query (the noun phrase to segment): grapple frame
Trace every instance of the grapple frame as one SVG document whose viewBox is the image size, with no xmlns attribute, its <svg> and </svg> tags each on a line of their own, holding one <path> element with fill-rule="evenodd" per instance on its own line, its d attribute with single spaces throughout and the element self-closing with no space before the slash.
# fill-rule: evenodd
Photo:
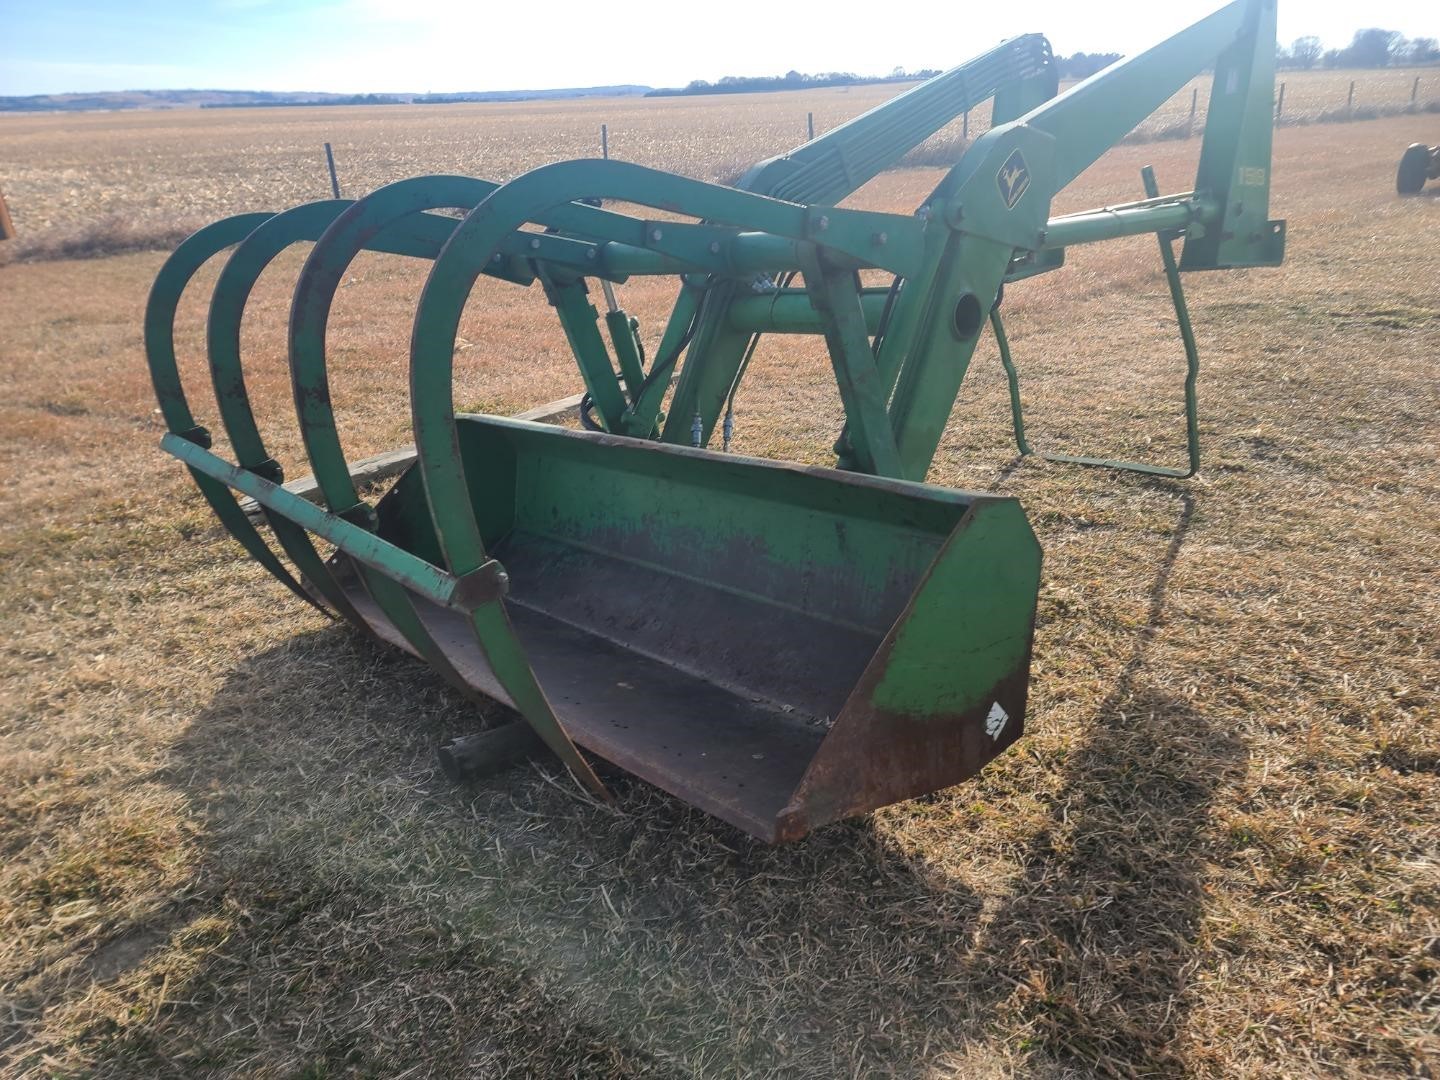
<svg viewBox="0 0 1440 1080">
<path fill-rule="evenodd" d="M 974 774 L 1022 733 L 1041 552 L 1017 501 L 922 484 L 979 337 L 992 324 L 1011 380 L 1017 440 L 1028 451 L 999 303 L 1005 283 L 1059 268 L 1069 245 L 1157 233 L 1189 357 L 1190 470 L 1067 458 L 1181 476 L 1198 468 L 1193 385 L 1198 361 L 1180 286 L 1180 271 L 1278 264 L 1284 224 L 1268 220 L 1274 0 L 1238 0 L 1165 43 L 1059 95 L 1048 46 L 1038 35 L 1016 39 L 749 173 L 732 189 L 617 161 L 561 161 L 502 184 L 448 175 L 401 180 L 364 197 L 225 219 L 186 239 L 159 274 L 146 311 L 146 352 L 168 430 L 161 447 L 184 462 L 225 528 L 295 595 L 421 657 L 462 692 L 507 702 L 585 786 L 607 797 L 590 756 L 615 764 L 767 841 L 792 840 L 822 824 L 955 783 Z M 410 389 L 417 462 L 375 505 L 360 497 L 338 437 L 327 377 L 326 330 L 335 291 L 362 250 L 434 260 L 412 331 Z M 461 314 L 481 275 L 544 289 L 587 388 L 581 432 L 455 412 L 451 372 Z M 705 450 L 729 410 L 758 335 L 803 332 L 825 338 L 846 416 L 834 470 L 785 465 Z M 1161 197 L 1148 173 L 1146 200 L 1052 219 L 1052 196 L 1198 72 L 1214 64 L 1217 74 L 1195 190 Z M 253 284 L 279 253 L 301 241 L 314 244 L 297 283 L 288 336 L 296 411 L 322 505 L 290 493 L 255 424 L 240 360 L 240 321 Z M 961 112 L 993 96 L 995 121 L 913 216 L 843 209 L 834 205 Z M 234 462 L 220 458 L 187 404 L 174 351 L 174 316 L 187 282 L 210 257 L 233 246 L 212 298 L 207 335 L 211 373 Z M 639 275 L 676 275 L 680 294 L 646 371 L 634 325 L 613 301 L 612 285 Z M 259 502 L 288 567 L 236 502 L 235 491 Z M 585 281 L 605 283 L 607 343 Z M 663 212 L 653 219 L 601 208 L 597 199 Z M 891 288 L 864 288 L 860 270 L 888 272 Z M 336 548 L 323 559 L 311 535 Z"/>
</svg>

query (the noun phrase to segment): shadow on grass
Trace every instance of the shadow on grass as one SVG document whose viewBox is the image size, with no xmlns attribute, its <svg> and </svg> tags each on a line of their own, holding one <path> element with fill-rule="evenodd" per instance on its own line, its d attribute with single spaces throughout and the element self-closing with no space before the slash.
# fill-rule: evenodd
<svg viewBox="0 0 1440 1080">
<path fill-rule="evenodd" d="M 1182 493 L 1179 523 L 1154 579 L 1147 621 L 1115 686 L 1096 713 L 1091 738 L 1065 760 L 1065 781 L 1051 808 L 1051 825 L 1036 836 L 1024 861 L 1024 873 L 1010 899 L 993 915 L 968 964 L 997 967 L 1014 984 L 1005 1006 L 1023 1012 L 1033 1040 L 1061 1060 L 1109 1075 L 1175 1076 L 1187 1070 L 1176 1044 L 1185 1027 L 1187 974 L 1195 962 L 1208 810 L 1217 789 L 1243 769 L 1243 747 L 1237 735 L 1217 728 L 1188 704 L 1181 687 L 1161 687 L 1150 682 L 1149 650 L 1163 623 L 1167 588 L 1194 512 L 1193 496 Z"/>
<path fill-rule="evenodd" d="M 337 629 L 312 632 L 240 664 L 178 749 L 168 779 L 185 792 L 205 821 L 206 853 L 184 927 L 169 942 L 192 959 L 166 991 L 170 1004 L 125 1044 L 148 1074 L 499 1076 L 756 1076 L 918 1075 L 953 1054 L 969 1075 L 1176 1075 L 1186 1068 L 1174 1045 L 1184 1031 L 1186 972 L 1193 966 L 1208 806 L 1217 787 L 1239 767 L 1241 745 L 1188 707 L 1182 692 L 1150 682 L 1147 655 L 1163 619 L 1166 589 L 1194 508 L 1186 494 L 1172 541 L 1154 576 L 1148 620 L 1114 689 L 1097 711 L 1088 740 L 1059 766 L 1064 779 L 1005 899 L 987 906 L 975 891 L 901 847 L 874 819 L 830 827 L 789 848 L 766 848 L 638 782 L 620 784 L 618 809 L 598 807 L 564 780 L 530 766 L 467 790 L 448 787 L 432 763 L 435 743 L 476 725 L 473 710 L 417 663 Z M 916 815 L 976 796 L 971 788 L 912 803 Z"/>
</svg>

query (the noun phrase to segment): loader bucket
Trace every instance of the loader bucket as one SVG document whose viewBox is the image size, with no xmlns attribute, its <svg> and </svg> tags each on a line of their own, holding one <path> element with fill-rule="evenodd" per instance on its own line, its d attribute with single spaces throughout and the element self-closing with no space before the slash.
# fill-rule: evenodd
<svg viewBox="0 0 1440 1080">
<path fill-rule="evenodd" d="M 577 745 L 768 842 L 799 838 L 815 826 L 963 781 L 1020 736 L 1041 556 L 1017 502 L 896 481 L 628 440 L 487 416 L 457 417 L 473 512 L 488 552 L 506 568 L 508 617 L 557 720 Z M 379 536 L 432 563 L 441 559 L 418 469 L 409 471 L 378 504 Z M 461 613 L 422 601 L 417 611 L 455 670 L 478 692 L 509 700 Z M 407 646 L 357 581 L 348 583 L 349 600 L 379 635 Z"/>
<path fill-rule="evenodd" d="M 973 775 L 1021 735 L 1039 574 L 1040 551 L 1018 502 L 895 479 L 735 456 L 670 443 L 450 411 L 445 340 L 427 332 L 422 301 L 411 381 L 419 459 L 373 507 L 359 496 L 340 448 L 328 390 L 325 332 L 331 298 L 354 254 L 370 249 L 441 260 L 458 222 L 427 211 L 486 199 L 495 186 L 456 177 L 399 182 L 357 203 L 330 201 L 217 223 L 183 244 L 159 275 L 147 312 L 147 352 L 169 431 L 161 445 L 188 466 L 224 526 L 285 585 L 314 604 L 420 657 L 459 690 L 511 704 L 583 785 L 608 798 L 593 764 L 607 761 L 770 843 L 795 839 L 822 824 L 952 785 Z M 290 323 L 290 360 L 298 417 L 323 504 L 315 505 L 279 486 L 284 477 L 259 434 L 242 375 L 239 325 L 252 284 L 283 248 L 315 243 L 298 283 Z M 184 286 L 206 258 L 232 245 L 210 306 L 207 345 L 220 414 L 236 464 L 214 455 L 181 390 L 171 327 Z M 233 491 L 258 500 L 291 572 L 237 505 Z M 522 285 L 535 276 L 513 263 L 495 272 Z M 611 224 L 604 212 L 582 210 L 580 224 Z M 324 559 L 314 537 L 337 549 Z"/>
</svg>

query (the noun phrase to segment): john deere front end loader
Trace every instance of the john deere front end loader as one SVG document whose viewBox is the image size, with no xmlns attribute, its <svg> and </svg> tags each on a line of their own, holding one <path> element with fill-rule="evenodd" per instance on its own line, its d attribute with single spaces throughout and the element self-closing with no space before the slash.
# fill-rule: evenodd
<svg viewBox="0 0 1440 1080">
<path fill-rule="evenodd" d="M 185 465 L 225 528 L 295 596 L 421 658 L 458 690 L 507 703 L 528 727 L 492 732 L 497 755 L 527 730 L 593 792 L 607 798 L 597 766 L 619 767 L 767 842 L 795 840 L 820 825 L 965 781 L 1022 736 L 1042 552 L 1017 499 L 929 485 L 925 479 L 980 336 L 994 332 L 1015 386 L 1000 304 L 1005 283 L 1058 271 L 1070 246 L 1156 234 L 1187 350 L 1190 460 L 1186 467 L 1064 458 L 1182 478 L 1199 466 L 1193 389 L 1198 362 L 1181 286 L 1182 273 L 1280 264 L 1285 227 L 1269 218 L 1275 0 L 1238 0 L 1161 44 L 1059 94 L 1051 48 L 1038 34 L 1013 39 L 721 187 L 617 160 L 574 160 L 543 166 L 502 184 L 455 175 L 397 181 L 355 201 L 335 199 L 221 220 L 185 240 L 159 273 L 145 317 L 147 356 L 168 431 L 161 446 Z M 409 386 L 416 461 L 378 501 L 362 499 L 338 437 L 328 380 L 327 319 L 348 266 L 364 250 L 392 253 L 432 263 L 412 329 Z M 451 384 L 458 323 L 480 276 L 544 292 L 585 384 L 582 431 L 456 411 Z M 728 440 L 729 406 L 762 334 L 822 336 L 846 413 L 831 469 L 743 457 L 711 448 Z M 253 284 L 275 257 L 301 243 L 309 247 L 289 316 L 289 359 L 297 417 L 322 501 L 317 505 L 281 486 L 285 474 L 260 435 L 246 390 L 239 328 Z M 1214 70 L 1214 85 L 1193 189 L 1164 196 L 1147 172 L 1144 200 L 1052 217 L 1054 196 L 1201 71 Z M 912 214 L 840 209 L 837 204 L 953 119 L 993 98 L 993 123 Z M 227 252 L 209 309 L 207 352 L 230 455 L 222 459 L 187 402 L 173 349 L 176 308 L 193 274 Z M 675 308 L 651 348 L 613 296 L 626 280 L 658 274 L 676 280 Z M 239 494 L 264 508 L 260 527 L 240 508 Z M 864 286 L 860 271 L 880 272 L 889 285 Z M 1017 438 L 1028 451 L 1015 394 Z"/>
</svg>

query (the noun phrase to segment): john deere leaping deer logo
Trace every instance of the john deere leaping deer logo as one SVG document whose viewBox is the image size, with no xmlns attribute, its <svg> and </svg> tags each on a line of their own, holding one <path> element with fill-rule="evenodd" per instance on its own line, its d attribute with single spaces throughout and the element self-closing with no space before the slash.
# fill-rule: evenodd
<svg viewBox="0 0 1440 1080">
<path fill-rule="evenodd" d="M 1008 209 L 1013 209 L 1029 187 L 1031 180 L 1026 161 L 1020 150 L 1016 149 L 1008 158 L 997 176 L 998 187 Z"/>
</svg>

